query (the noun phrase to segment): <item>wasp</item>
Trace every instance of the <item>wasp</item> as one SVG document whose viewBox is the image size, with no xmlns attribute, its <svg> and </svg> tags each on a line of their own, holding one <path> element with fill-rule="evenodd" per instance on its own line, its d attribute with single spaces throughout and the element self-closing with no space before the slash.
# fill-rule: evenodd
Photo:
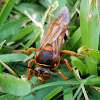
<svg viewBox="0 0 100 100">
<path fill-rule="evenodd" d="M 48 25 L 46 33 L 40 44 L 39 48 L 38 49 L 34 48 L 30 48 L 27 50 L 13 50 L 13 52 L 19 52 L 28 54 L 32 52 L 30 51 L 34 51 L 36 52 L 35 55 L 35 59 L 31 59 L 28 63 L 28 70 L 27 79 L 33 84 L 34 88 L 35 86 L 31 80 L 30 81 L 31 74 L 30 76 L 30 72 L 33 72 L 36 77 L 37 75 L 37 78 L 39 82 L 43 82 L 50 78 L 51 74 L 51 72 L 57 73 L 61 75 L 64 79 L 64 80 L 68 80 L 69 79 L 58 70 L 56 70 L 56 69 L 60 63 L 62 64 L 66 64 L 68 68 L 72 73 L 73 71 L 73 70 L 67 60 L 67 59 L 60 60 L 60 57 L 64 54 L 62 53 L 66 53 L 70 55 L 77 56 L 83 56 L 82 54 L 78 54 L 74 52 L 67 50 L 60 50 L 62 45 L 65 34 L 68 27 L 68 25 L 70 21 L 70 14 L 69 10 L 65 5 L 54 17 L 50 24 Z M 39 66 L 34 68 L 35 69 L 30 69 L 31 67 L 31 63 L 35 63 Z"/>
</svg>

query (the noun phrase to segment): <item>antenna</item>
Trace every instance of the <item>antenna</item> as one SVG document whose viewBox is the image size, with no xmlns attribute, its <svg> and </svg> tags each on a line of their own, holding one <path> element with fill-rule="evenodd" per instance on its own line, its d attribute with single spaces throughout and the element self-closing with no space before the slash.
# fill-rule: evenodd
<svg viewBox="0 0 100 100">
<path fill-rule="evenodd" d="M 8 62 L 15 65 L 23 66 L 22 67 L 33 69 L 30 67 L 29 67 L 26 65 L 15 62 Z"/>
</svg>

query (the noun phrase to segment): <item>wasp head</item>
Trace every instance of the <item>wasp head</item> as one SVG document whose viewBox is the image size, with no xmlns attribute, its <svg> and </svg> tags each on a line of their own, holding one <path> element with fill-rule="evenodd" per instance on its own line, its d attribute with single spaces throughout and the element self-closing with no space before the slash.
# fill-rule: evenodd
<svg viewBox="0 0 100 100">
<path fill-rule="evenodd" d="M 34 72 L 35 76 L 37 76 L 38 81 L 42 83 L 48 79 L 50 78 L 51 74 L 50 75 L 50 70 L 46 68 L 41 67 L 37 67 L 34 69 L 35 73 Z"/>
</svg>

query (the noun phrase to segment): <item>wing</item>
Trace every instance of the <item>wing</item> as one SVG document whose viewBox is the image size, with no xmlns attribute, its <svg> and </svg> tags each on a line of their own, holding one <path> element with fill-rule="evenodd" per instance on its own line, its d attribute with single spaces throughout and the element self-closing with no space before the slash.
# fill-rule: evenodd
<svg viewBox="0 0 100 100">
<path fill-rule="evenodd" d="M 55 16 L 54 18 L 48 27 L 47 30 L 46 34 L 42 41 L 38 50 L 39 50 L 43 47 L 49 43 L 49 44 L 53 44 L 54 46 L 52 47 L 56 46 L 57 47 L 53 49 L 58 49 L 59 48 L 60 50 L 62 42 L 63 39 L 67 28 L 70 20 L 70 15 L 69 10 L 65 5 Z"/>
<path fill-rule="evenodd" d="M 53 57 L 54 55 L 59 56 L 60 55 L 60 51 L 63 41 L 66 30 L 66 27 L 68 27 L 67 25 L 64 30 L 63 28 L 63 31 L 53 43 Z"/>
</svg>

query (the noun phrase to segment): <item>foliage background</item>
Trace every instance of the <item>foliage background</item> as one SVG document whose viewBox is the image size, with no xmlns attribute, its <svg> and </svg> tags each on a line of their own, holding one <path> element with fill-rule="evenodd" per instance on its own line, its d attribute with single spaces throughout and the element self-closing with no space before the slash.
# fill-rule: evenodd
<svg viewBox="0 0 100 100">
<path fill-rule="evenodd" d="M 75 70 L 79 68 L 80 76 L 84 79 L 80 81 L 77 77 L 76 73 L 70 73 L 66 66 L 67 65 L 59 65 L 58 70 L 59 70 L 71 80 L 69 81 L 64 81 L 64 80 L 61 76 L 57 74 L 53 74 L 51 78 L 44 83 L 40 83 L 38 82 L 36 77 L 32 74 L 32 78 L 31 79 L 34 83 L 36 86 L 36 88 L 33 88 L 30 83 L 19 78 L 17 78 L 9 73 L 9 72 L 2 63 L 3 62 L 11 68 L 17 75 L 17 76 L 21 77 L 21 75 L 27 75 L 27 68 L 22 67 L 18 65 L 14 65 L 10 63 L 10 61 L 17 62 L 21 64 L 27 65 L 28 61 L 24 63 L 23 61 L 25 61 L 29 55 L 18 53 L 12 53 L 12 50 L 19 49 L 27 49 L 30 47 L 34 47 L 38 48 L 39 46 L 41 33 L 41 29 L 38 27 L 27 18 L 24 12 L 26 10 L 32 16 L 33 14 L 37 15 L 36 20 L 40 22 L 43 17 L 45 12 L 55 0 L 0 0 L 0 63 L 1 61 L 0 68 L 0 100 L 35 100 L 33 99 L 40 100 L 49 100 L 49 99 L 53 100 L 57 99 L 58 100 L 66 100 L 66 99 L 70 100 L 75 99 L 79 100 L 82 99 L 99 100 L 100 98 L 100 43 L 100 29 L 99 25 L 100 19 L 99 15 L 100 11 L 100 1 L 98 0 L 58 0 L 59 7 L 53 12 L 48 15 L 52 18 L 55 14 L 57 12 L 65 5 L 70 9 L 71 17 L 70 23 L 67 33 L 66 31 L 65 41 L 62 47 L 63 51 L 65 49 L 77 52 L 78 48 L 82 47 L 80 51 L 84 54 L 84 58 L 80 57 L 75 57 L 65 54 L 61 59 L 65 58 L 68 60 L 72 67 L 75 67 Z M 86 98 L 84 98 L 84 94 L 85 92 L 81 89 L 82 85 L 84 85 L 87 92 Z M 48 20 L 47 19 L 44 26 L 44 30 L 46 30 L 46 25 L 48 24 Z M 32 91 L 36 90 L 34 95 L 33 96 Z M 73 88 L 71 84 L 76 84 Z M 35 63 L 32 67 L 36 67 Z"/>
</svg>

